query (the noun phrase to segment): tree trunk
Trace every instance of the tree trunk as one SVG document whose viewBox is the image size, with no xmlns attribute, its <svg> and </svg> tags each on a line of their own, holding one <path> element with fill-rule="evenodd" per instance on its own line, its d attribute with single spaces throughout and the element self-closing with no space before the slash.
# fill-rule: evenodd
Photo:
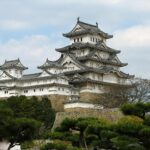
<svg viewBox="0 0 150 150">
<path fill-rule="evenodd" d="M 87 146 L 85 137 L 83 137 L 84 145 L 86 150 L 88 150 L 88 147 Z"/>
<path fill-rule="evenodd" d="M 13 144 L 15 143 L 10 143 L 9 147 L 6 149 L 9 150 L 16 145 Z"/>
</svg>

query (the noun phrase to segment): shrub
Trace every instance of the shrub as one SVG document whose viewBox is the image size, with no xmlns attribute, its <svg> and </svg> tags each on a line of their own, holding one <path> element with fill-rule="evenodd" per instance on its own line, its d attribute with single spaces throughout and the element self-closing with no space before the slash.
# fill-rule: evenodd
<svg viewBox="0 0 150 150">
<path fill-rule="evenodd" d="M 144 124 L 150 126 L 150 115 L 147 115 L 144 120 Z"/>
<path fill-rule="evenodd" d="M 133 115 L 138 116 L 142 118 L 146 117 L 145 116 L 145 114 L 147 110 L 146 108 L 149 106 L 146 107 L 146 104 L 142 103 L 138 103 L 134 104 L 128 103 L 129 104 L 124 104 L 121 108 L 122 112 L 126 115 Z"/>
<path fill-rule="evenodd" d="M 119 137 L 112 138 L 111 141 L 113 143 L 113 147 L 120 150 L 145 150 L 145 148 L 141 145 L 139 144 L 139 140 L 137 138 L 133 138 L 128 136 L 117 136 Z"/>
<path fill-rule="evenodd" d="M 117 132 L 125 134 L 128 134 L 132 136 L 136 136 L 138 132 L 143 126 L 143 119 L 140 118 L 136 116 L 126 116 L 122 118 L 118 121 L 118 124 L 116 124 L 115 129 Z"/>
</svg>

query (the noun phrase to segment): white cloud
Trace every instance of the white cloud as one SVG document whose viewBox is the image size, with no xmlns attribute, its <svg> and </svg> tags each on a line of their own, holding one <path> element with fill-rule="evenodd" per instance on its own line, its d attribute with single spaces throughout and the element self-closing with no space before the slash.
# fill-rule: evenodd
<svg viewBox="0 0 150 150">
<path fill-rule="evenodd" d="M 129 64 L 129 66 L 125 70 L 130 72 L 136 75 L 137 76 L 150 78 L 150 66 L 149 68 L 150 60 L 149 58 L 150 54 L 150 25 L 142 25 L 140 26 L 136 26 L 121 30 L 114 33 L 114 37 L 108 44 L 117 49 L 121 49 L 122 51 L 121 55 L 120 53 L 120 58 L 124 61 L 128 62 Z"/>
<path fill-rule="evenodd" d="M 138 21 L 144 21 L 144 17 L 145 18 L 149 19 L 150 11 L 150 1 L 148 0 L 94 0 L 90 1 L 84 0 L 48 0 L 28 0 L 24 1 L 16 0 L 10 1 L 12 0 L 6 0 L 4 1 L 0 1 L 0 21 L 2 25 L 1 25 L 3 28 L 0 28 L 1 31 L 5 27 L 6 24 L 7 29 L 11 29 L 17 30 L 17 28 L 20 29 L 30 28 L 32 29 L 41 27 L 48 25 L 60 25 L 64 26 L 77 17 L 80 16 L 84 18 L 89 19 L 96 22 L 97 21 L 104 21 L 105 23 L 104 24 L 108 23 L 108 24 L 112 23 L 113 27 L 116 23 L 118 24 L 121 22 L 126 22 L 127 20 L 140 22 Z M 141 15 L 141 12 L 145 13 L 145 16 Z M 99 20 L 102 19 L 104 20 Z"/>
<path fill-rule="evenodd" d="M 20 58 L 24 65 L 29 67 L 31 72 L 35 71 L 37 66 L 42 65 L 46 59 L 47 58 L 51 59 L 52 60 L 58 59 L 60 54 L 56 53 L 55 51 L 55 47 L 62 45 L 62 43 L 58 41 L 56 42 L 52 41 L 51 39 L 46 36 L 42 35 L 34 35 L 30 36 L 27 36 L 22 39 L 18 40 L 14 39 L 10 39 L 8 42 L 0 44 L 1 60 L 1 64 L 3 63 L 5 59 L 9 60 L 13 59 Z"/>
<path fill-rule="evenodd" d="M 30 27 L 29 22 L 27 22 L 16 20 L 4 20 L 0 22 L 0 29 L 3 30 L 15 30 L 22 29 L 26 29 Z"/>
<path fill-rule="evenodd" d="M 114 34 L 114 40 L 112 41 L 114 46 L 118 46 L 122 48 L 126 47 L 126 48 L 130 47 L 128 48 L 136 48 L 134 47 L 139 48 L 139 47 L 141 48 L 150 47 L 150 25 L 139 25 L 141 26 L 136 26 L 125 29 L 118 31 L 117 30 Z"/>
</svg>

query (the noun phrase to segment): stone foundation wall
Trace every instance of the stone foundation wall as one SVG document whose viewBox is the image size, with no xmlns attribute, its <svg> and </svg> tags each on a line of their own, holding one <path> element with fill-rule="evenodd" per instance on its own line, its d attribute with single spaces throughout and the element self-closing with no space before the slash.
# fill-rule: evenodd
<svg viewBox="0 0 150 150">
<path fill-rule="evenodd" d="M 120 92 L 119 89 L 115 89 L 114 91 L 111 91 L 107 93 L 102 93 L 100 94 L 96 93 L 92 93 L 88 92 L 80 93 L 80 101 L 93 103 L 94 104 L 99 104 L 105 107 L 106 108 L 114 108 L 118 107 L 117 108 L 121 106 L 122 104 L 126 103 L 128 99 L 122 94 L 118 92 Z"/>
<path fill-rule="evenodd" d="M 86 102 L 95 103 L 95 104 L 99 103 L 100 99 L 102 98 L 102 94 L 95 93 L 85 92 L 84 93 L 80 93 L 79 97 L 80 95 L 80 100 Z"/>
<path fill-rule="evenodd" d="M 53 126 L 53 130 L 54 129 L 59 126 L 60 126 L 61 122 L 66 118 L 76 119 L 82 117 L 90 117 L 101 118 L 111 121 L 115 122 L 119 120 L 119 119 L 124 116 L 123 115 L 120 110 L 116 108 L 112 109 L 104 109 L 100 110 L 86 109 L 77 108 L 75 109 L 67 109 L 67 112 L 58 112 L 56 115 L 55 121 Z"/>
<path fill-rule="evenodd" d="M 60 112 L 64 111 L 64 102 L 68 101 L 69 97 L 64 95 L 49 95 L 48 98 L 50 99 L 52 106 L 52 107 L 56 112 Z"/>
</svg>

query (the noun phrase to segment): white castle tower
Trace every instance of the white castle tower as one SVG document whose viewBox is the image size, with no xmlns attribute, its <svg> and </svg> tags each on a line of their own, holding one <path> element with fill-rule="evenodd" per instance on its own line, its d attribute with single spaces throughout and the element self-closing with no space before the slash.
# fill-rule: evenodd
<svg viewBox="0 0 150 150">
<path fill-rule="evenodd" d="M 38 73 L 34 74 L 23 75 L 23 71 L 27 68 L 22 65 L 19 59 L 18 60 L 6 61 L 0 68 L 2 72 L 0 76 L 0 86 L 2 87 L 0 93 L 0 97 L 8 97 L 14 95 L 39 96 L 60 95 L 64 96 L 65 95 L 69 97 L 69 102 L 81 101 L 88 102 L 95 101 L 99 99 L 101 94 L 107 92 L 112 88 L 119 87 L 123 87 L 127 88 L 131 86 L 130 80 L 134 77 L 130 75 L 122 72 L 120 68 L 126 66 L 128 63 L 122 63 L 119 59 L 117 55 L 120 51 L 109 47 L 105 44 L 107 40 L 114 36 L 108 34 L 104 32 L 98 27 L 98 23 L 95 24 L 97 25 L 93 25 L 80 21 L 78 17 L 75 27 L 68 33 L 62 35 L 70 39 L 70 44 L 66 46 L 61 48 L 57 48 L 56 51 L 61 53 L 61 57 L 55 61 L 51 61 L 47 59 L 44 64 L 38 67 L 42 71 Z M 59 105 L 63 105 L 64 100 L 63 102 Z M 68 101 L 68 97 L 67 99 L 64 101 Z"/>
</svg>

